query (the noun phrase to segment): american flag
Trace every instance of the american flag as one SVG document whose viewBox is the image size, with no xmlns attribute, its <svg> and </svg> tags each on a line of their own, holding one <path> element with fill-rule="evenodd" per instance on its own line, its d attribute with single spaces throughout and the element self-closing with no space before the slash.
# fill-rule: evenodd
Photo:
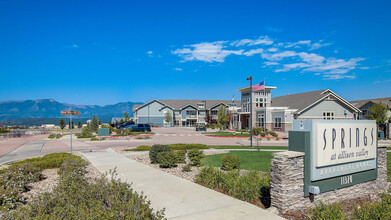
<svg viewBox="0 0 391 220">
<path fill-rule="evenodd" d="M 234 93 L 232 99 L 232 104 L 234 104 Z"/>
<path fill-rule="evenodd" d="M 262 82 L 253 86 L 252 91 L 258 91 L 266 89 L 265 88 L 264 81 L 262 81 Z"/>
</svg>

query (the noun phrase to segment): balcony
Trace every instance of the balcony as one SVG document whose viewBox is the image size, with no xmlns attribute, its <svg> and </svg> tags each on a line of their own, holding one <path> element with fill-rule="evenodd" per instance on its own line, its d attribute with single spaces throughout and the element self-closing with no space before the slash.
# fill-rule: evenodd
<svg viewBox="0 0 391 220">
<path fill-rule="evenodd" d="M 186 117 L 186 119 L 196 119 L 197 117 L 197 115 L 191 114 L 187 114 Z"/>
</svg>

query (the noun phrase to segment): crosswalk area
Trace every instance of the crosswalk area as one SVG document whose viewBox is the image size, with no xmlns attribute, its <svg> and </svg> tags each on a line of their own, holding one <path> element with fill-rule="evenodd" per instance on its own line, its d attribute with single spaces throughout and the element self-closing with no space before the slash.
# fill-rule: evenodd
<svg viewBox="0 0 391 220">
<path fill-rule="evenodd" d="M 165 134 L 155 133 L 156 136 L 162 136 L 169 137 L 167 136 L 174 137 L 188 137 L 197 136 L 201 136 L 203 135 L 196 133 L 198 134 Z"/>
</svg>

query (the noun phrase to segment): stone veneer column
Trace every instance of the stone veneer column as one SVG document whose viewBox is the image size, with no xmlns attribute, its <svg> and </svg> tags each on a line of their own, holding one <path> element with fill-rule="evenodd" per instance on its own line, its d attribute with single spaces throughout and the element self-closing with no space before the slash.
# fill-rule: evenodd
<svg viewBox="0 0 391 220">
<path fill-rule="evenodd" d="M 387 182 L 387 154 L 385 145 L 378 148 L 378 179 L 335 190 L 315 195 L 315 202 L 310 202 L 309 197 L 304 197 L 303 186 L 304 188 L 304 153 L 300 152 L 288 151 L 273 154 L 274 157 L 271 162 L 271 206 L 276 207 L 281 214 L 291 210 L 302 210 L 314 207 L 316 202 L 322 200 L 322 201 L 335 202 L 346 199 L 351 199 L 368 195 L 375 198 L 377 197 L 379 192 L 387 190 L 389 186 Z"/>
</svg>

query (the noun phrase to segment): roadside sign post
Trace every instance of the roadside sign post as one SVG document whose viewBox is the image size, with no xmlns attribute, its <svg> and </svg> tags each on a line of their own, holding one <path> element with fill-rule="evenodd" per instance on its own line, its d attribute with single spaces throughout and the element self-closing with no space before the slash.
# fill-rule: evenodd
<svg viewBox="0 0 391 220">
<path fill-rule="evenodd" d="M 61 115 L 70 115 L 69 128 L 70 126 L 70 149 L 72 155 L 72 115 L 80 115 L 80 111 L 61 111 Z"/>
</svg>

